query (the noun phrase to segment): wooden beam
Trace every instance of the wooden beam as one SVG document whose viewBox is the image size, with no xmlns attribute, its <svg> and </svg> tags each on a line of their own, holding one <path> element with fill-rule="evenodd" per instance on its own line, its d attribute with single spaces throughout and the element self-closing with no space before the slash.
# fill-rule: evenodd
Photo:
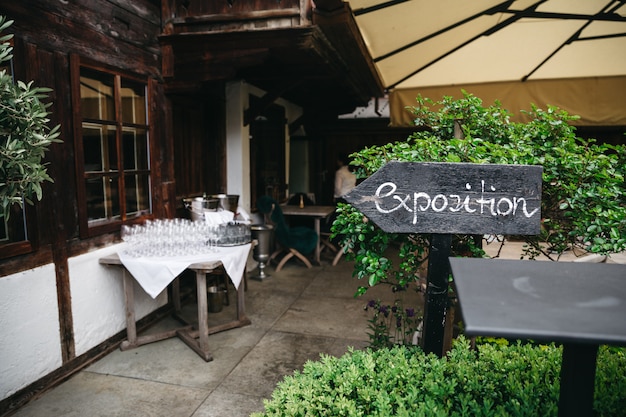
<svg viewBox="0 0 626 417">
<path fill-rule="evenodd" d="M 223 14 L 199 15 L 189 17 L 173 18 L 172 22 L 174 26 L 210 23 L 228 23 L 245 21 L 270 19 L 279 18 L 283 18 L 300 17 L 300 9 L 296 8 L 288 8 L 290 9 L 264 10 L 252 11 L 243 13 Z"/>
<path fill-rule="evenodd" d="M 174 0 L 161 0 L 161 18 L 162 34 L 169 34 L 173 33 L 173 22 L 175 14 L 175 8 Z"/>
<path fill-rule="evenodd" d="M 345 3 L 342 8 L 329 13 L 318 8 L 314 9 L 313 21 L 320 29 L 340 55 L 350 64 L 348 69 L 357 69 L 347 74 L 347 78 L 353 82 L 362 91 L 366 85 L 368 90 L 363 92 L 371 97 L 383 96 L 384 87 L 364 40 L 357 25 L 349 5 Z"/>
<path fill-rule="evenodd" d="M 315 10 L 325 12 L 330 12 L 344 8 L 344 2 L 341 0 L 315 0 Z"/>
<path fill-rule="evenodd" d="M 298 128 L 304 124 L 305 118 L 304 113 L 291 123 L 290 123 L 288 127 L 289 133 L 291 135 L 298 130 Z"/>
<path fill-rule="evenodd" d="M 287 91 L 298 85 L 302 81 L 294 81 L 290 83 L 285 85 L 281 89 L 269 92 L 266 93 L 255 105 L 251 105 L 244 113 L 244 126 L 248 126 L 257 116 L 262 115 L 265 110 L 275 101 L 279 98 Z"/>
</svg>

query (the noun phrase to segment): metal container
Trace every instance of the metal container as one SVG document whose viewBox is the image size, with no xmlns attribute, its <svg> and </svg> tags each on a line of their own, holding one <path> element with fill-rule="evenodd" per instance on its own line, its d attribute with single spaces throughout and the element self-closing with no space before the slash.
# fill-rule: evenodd
<svg viewBox="0 0 626 417">
<path fill-rule="evenodd" d="M 239 195 L 219 194 L 207 196 L 212 199 L 216 199 L 219 201 L 218 208 L 230 211 L 237 214 Z"/>
<path fill-rule="evenodd" d="M 207 211 L 213 212 L 217 210 L 219 206 L 220 200 L 216 198 L 196 197 L 194 198 L 184 198 L 183 203 L 185 207 L 190 213 L 191 218 L 193 221 L 204 220 L 204 212 Z"/>
<path fill-rule="evenodd" d="M 250 226 L 252 239 L 258 241 L 253 250 L 253 258 L 259 263 L 258 270 L 258 275 L 254 276 L 253 279 L 262 280 L 269 277 L 269 275 L 265 274 L 265 263 L 268 262 L 273 250 L 273 226 L 265 224 L 258 224 Z"/>
<path fill-rule="evenodd" d="M 224 298 L 225 290 L 222 289 L 216 286 L 212 286 L 207 288 L 207 292 L 208 310 L 211 313 L 218 313 L 222 311 L 224 303 Z"/>
</svg>

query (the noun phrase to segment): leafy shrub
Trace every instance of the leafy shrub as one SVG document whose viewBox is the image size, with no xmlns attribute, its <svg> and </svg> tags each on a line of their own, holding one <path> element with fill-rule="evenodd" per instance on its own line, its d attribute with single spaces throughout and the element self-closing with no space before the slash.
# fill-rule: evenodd
<svg viewBox="0 0 626 417">
<path fill-rule="evenodd" d="M 252 417 L 345 416 L 473 416 L 546 416 L 557 416 L 560 380 L 561 348 L 553 345 L 518 344 L 506 347 L 488 344 L 479 346 L 477 351 L 471 350 L 467 340 L 460 336 L 447 356 L 441 359 L 432 354 L 426 355 L 417 347 L 396 346 L 389 349 L 358 351 L 352 350 L 340 358 L 322 355 L 320 361 L 306 363 L 302 371 L 286 377 L 279 383 L 270 400 L 265 400 L 265 411 L 256 413 Z M 598 356 L 594 409 L 599 417 L 616 417 L 626 415 L 626 357 L 623 349 L 601 347 Z"/>
<path fill-rule="evenodd" d="M 464 92 L 464 98 L 457 101 L 448 96 L 437 102 L 418 96 L 417 106 L 409 108 L 415 116 L 415 124 L 421 129 L 404 141 L 366 148 L 351 155 L 353 165 L 359 178 L 366 178 L 390 161 L 421 162 L 450 162 L 543 165 L 542 192 L 542 226 L 540 236 L 525 236 L 526 246 L 525 257 L 534 258 L 541 253 L 555 260 L 566 250 L 577 248 L 596 253 L 614 253 L 626 250 L 626 189 L 624 185 L 626 166 L 626 146 L 613 146 L 579 138 L 569 122 L 577 118 L 555 107 L 542 110 L 533 105 L 528 113 L 531 121 L 527 123 L 515 123 L 510 121 L 511 114 L 498 103 L 484 108 L 481 99 Z M 348 205 L 338 207 L 338 216 L 332 227 L 333 232 L 344 237 L 344 242 L 351 251 L 348 256 L 355 260 L 355 275 L 372 286 L 381 283 L 402 287 L 418 279 L 416 271 L 426 260 L 429 236 L 410 234 L 387 234 L 366 219 L 360 212 Z M 484 256 L 471 236 L 456 236 L 453 254 Z M 384 254 L 392 241 L 400 247 L 400 262 L 395 266 Z M 464 138 L 454 138 L 455 125 L 460 125 Z M 367 287 L 362 287 L 358 293 L 363 294 Z"/>
<path fill-rule="evenodd" d="M 418 330 L 422 317 L 417 315 L 414 308 L 405 308 L 404 303 L 402 299 L 396 299 L 392 305 L 383 303 L 379 300 L 370 300 L 365 307 L 366 311 L 371 311 L 372 317 L 368 320 L 369 336 L 370 342 L 369 346 L 373 349 L 378 349 L 384 347 L 391 347 L 394 345 L 412 345 L 414 336 Z"/>
<path fill-rule="evenodd" d="M 47 88 L 34 87 L 32 82 L 26 83 L 19 81 L 15 83 L 11 74 L 4 70 L 0 72 L 0 217 L 9 215 L 11 205 L 16 204 L 22 205 L 23 201 L 32 204 L 32 198 L 42 199 L 42 182 L 52 181 L 42 160 L 50 145 L 55 142 L 59 142 L 59 126 L 49 128 L 48 110 L 49 105 L 41 102 L 51 90 Z M 8 42 L 13 35 L 0 36 L 0 64 L 11 60 L 12 48 Z M 0 15 L 0 33 L 13 23 Z"/>
</svg>

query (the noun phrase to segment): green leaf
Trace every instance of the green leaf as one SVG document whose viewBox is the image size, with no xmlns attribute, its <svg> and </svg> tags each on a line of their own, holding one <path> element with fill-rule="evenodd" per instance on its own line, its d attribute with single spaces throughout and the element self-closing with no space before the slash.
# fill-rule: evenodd
<svg viewBox="0 0 626 417">
<path fill-rule="evenodd" d="M 2 208 L 0 215 L 7 218 L 13 204 L 33 204 L 33 197 L 40 201 L 43 196 L 42 182 L 53 181 L 48 174 L 43 159 L 51 144 L 59 141 L 59 125 L 50 129 L 47 109 L 51 103 L 45 104 L 46 95 L 51 89 L 34 87 L 33 82 L 15 81 L 4 71 L 0 71 L 0 176 L 4 187 L 0 191 L 0 200 Z M 13 35 L 1 35 L 0 40 L 0 61 L 10 60 L 12 48 L 7 42 Z M 6 30 L 13 22 L 0 15 L 0 31 Z"/>
</svg>

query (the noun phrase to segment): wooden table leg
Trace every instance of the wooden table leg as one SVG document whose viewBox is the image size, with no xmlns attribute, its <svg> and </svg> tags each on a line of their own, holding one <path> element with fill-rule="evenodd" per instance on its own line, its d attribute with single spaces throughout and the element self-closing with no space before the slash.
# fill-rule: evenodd
<svg viewBox="0 0 626 417">
<path fill-rule="evenodd" d="M 123 274 L 123 285 L 125 301 L 126 318 L 127 336 L 127 340 L 121 343 L 120 348 L 122 350 L 130 349 L 137 346 L 137 339 L 136 324 L 134 304 L 135 304 L 134 297 L 133 279 L 128 271 L 124 268 L 122 268 Z"/>
<path fill-rule="evenodd" d="M 237 319 L 223 324 L 210 327 L 208 325 L 207 279 L 206 278 L 207 274 L 213 272 L 213 269 L 204 268 L 192 269 L 196 275 L 197 298 L 198 318 L 198 326 L 197 330 L 187 329 L 178 331 L 177 336 L 206 361 L 214 360 L 209 350 L 209 340 L 208 336 L 215 333 L 251 324 L 245 313 L 245 278 L 247 271 L 245 267 L 242 278 L 237 289 Z"/>
<path fill-rule="evenodd" d="M 196 271 L 197 300 L 198 308 L 198 321 L 199 341 L 199 345 L 202 350 L 208 352 L 208 302 L 207 297 L 206 274 L 200 271 Z"/>
<path fill-rule="evenodd" d="M 245 311 L 245 299 L 244 295 L 245 291 L 245 286 L 244 282 L 246 273 L 247 273 L 247 269 L 244 269 L 243 277 L 240 283 L 239 288 L 236 288 L 237 294 L 237 320 L 241 326 L 249 325 L 251 322 L 247 317 Z"/>
<path fill-rule="evenodd" d="M 193 270 L 196 274 L 197 301 L 198 317 L 198 327 L 197 331 L 185 330 L 178 331 L 178 337 L 207 362 L 214 360 L 209 350 L 208 308 L 206 278 L 207 271 L 201 270 Z"/>
<path fill-rule="evenodd" d="M 232 329 L 249 325 L 251 322 L 247 317 L 245 311 L 245 294 L 243 281 L 241 282 L 237 291 L 237 319 L 221 324 L 209 327 L 207 327 L 207 331 L 208 335 L 213 334 Z M 187 344 L 195 350 L 202 356 L 202 354 L 191 345 L 191 340 L 196 340 L 195 346 L 199 345 L 197 341 L 201 336 L 201 330 L 191 330 L 193 331 L 180 332 L 179 337 L 184 340 Z M 208 309 L 205 301 L 205 311 Z M 198 308 L 200 308 L 200 300 L 198 303 Z M 202 325 L 198 327 L 202 330 Z M 199 310 L 199 316 L 201 313 Z"/>
<path fill-rule="evenodd" d="M 146 344 L 155 342 L 174 337 L 182 330 L 191 329 L 190 325 L 157 333 L 140 336 L 137 335 L 135 310 L 134 287 L 134 281 L 130 273 L 124 268 L 122 268 L 123 274 L 123 285 L 125 300 L 126 317 L 127 339 L 120 344 L 120 350 L 125 351 Z"/>
<path fill-rule="evenodd" d="M 180 314 L 182 310 L 181 306 L 180 293 L 180 284 L 179 277 L 176 277 L 173 282 L 172 285 L 172 296 L 173 300 L 174 310 L 176 314 Z"/>
</svg>

